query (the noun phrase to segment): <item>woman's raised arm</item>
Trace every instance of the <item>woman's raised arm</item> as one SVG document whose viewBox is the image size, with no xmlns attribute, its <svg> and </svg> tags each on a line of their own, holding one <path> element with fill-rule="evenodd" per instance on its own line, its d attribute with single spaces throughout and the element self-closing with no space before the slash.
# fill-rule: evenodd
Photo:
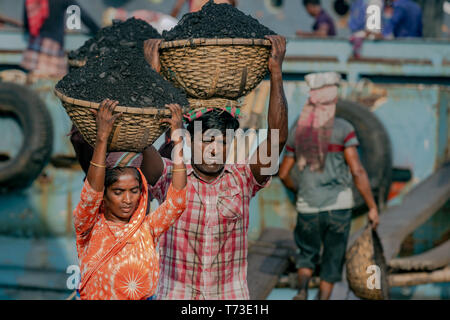
<svg viewBox="0 0 450 320">
<path fill-rule="evenodd" d="M 87 179 L 90 185 L 95 191 L 100 192 L 104 190 L 105 172 L 106 165 L 105 164 L 106 155 L 108 138 L 112 130 L 115 120 L 122 115 L 118 114 L 113 115 L 113 112 L 119 101 L 116 101 L 105 99 L 101 103 L 98 111 L 92 111 L 96 114 L 97 132 L 96 141 L 92 159 L 88 170 Z"/>
</svg>

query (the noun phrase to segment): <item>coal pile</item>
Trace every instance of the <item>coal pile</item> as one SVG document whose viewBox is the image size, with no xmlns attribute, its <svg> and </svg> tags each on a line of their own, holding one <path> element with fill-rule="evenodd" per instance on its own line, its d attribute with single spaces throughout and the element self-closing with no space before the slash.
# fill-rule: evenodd
<svg viewBox="0 0 450 320">
<path fill-rule="evenodd" d="M 145 59 L 143 52 L 143 42 L 131 44 L 127 42 L 117 47 L 111 49 L 108 55 L 100 56 L 96 59 L 92 59 L 87 61 L 86 65 L 69 73 L 60 81 L 56 84 L 56 89 L 65 95 L 76 99 L 99 102 L 107 98 L 119 101 L 119 105 L 133 107 L 149 107 L 164 108 L 166 104 L 177 103 L 183 106 L 188 106 L 187 98 L 184 92 L 180 89 L 176 88 L 152 69 Z"/>
<path fill-rule="evenodd" d="M 201 11 L 185 14 L 174 28 L 168 31 L 163 31 L 163 38 L 168 41 L 197 38 L 244 38 L 249 39 L 254 38 L 259 39 L 263 39 L 265 35 L 275 35 L 275 32 L 266 27 L 261 24 L 257 20 L 228 4 L 216 4 L 211 0 L 204 5 Z"/>
<path fill-rule="evenodd" d="M 161 38 L 159 32 L 146 22 L 139 19 L 131 18 L 123 22 L 114 20 L 113 25 L 100 29 L 94 37 L 86 41 L 83 46 L 69 53 L 68 58 L 74 60 L 82 60 L 109 54 L 113 48 L 117 48 L 124 44 L 152 39 Z"/>
</svg>

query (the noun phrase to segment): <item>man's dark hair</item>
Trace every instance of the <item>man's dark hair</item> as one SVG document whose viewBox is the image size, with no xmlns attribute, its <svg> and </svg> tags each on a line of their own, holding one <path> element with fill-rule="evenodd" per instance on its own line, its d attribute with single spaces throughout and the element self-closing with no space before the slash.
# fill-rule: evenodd
<svg viewBox="0 0 450 320">
<path fill-rule="evenodd" d="M 315 5 L 319 5 L 321 4 L 320 0 L 303 0 L 303 4 L 305 7 L 309 4 Z"/>
<path fill-rule="evenodd" d="M 127 171 L 129 171 L 133 173 L 135 177 L 139 184 L 139 188 L 142 189 L 142 180 L 141 176 L 139 172 L 136 168 L 132 167 L 117 167 L 110 169 L 106 169 L 105 174 L 105 192 L 106 194 L 106 189 L 116 182 L 118 181 L 119 177 Z"/>
<path fill-rule="evenodd" d="M 226 130 L 229 129 L 237 130 L 239 127 L 239 121 L 229 113 L 221 110 L 213 110 L 192 121 L 188 122 L 187 129 L 193 140 L 194 136 L 194 127 L 195 129 L 194 122 L 197 121 L 202 121 L 202 133 L 204 133 L 210 129 L 216 129 L 221 131 L 224 136 L 226 135 Z"/>
</svg>

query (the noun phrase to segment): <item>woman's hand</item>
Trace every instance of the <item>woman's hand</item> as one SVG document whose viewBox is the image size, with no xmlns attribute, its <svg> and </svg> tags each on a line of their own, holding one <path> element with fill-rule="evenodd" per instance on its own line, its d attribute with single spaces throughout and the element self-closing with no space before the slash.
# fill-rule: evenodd
<svg viewBox="0 0 450 320">
<path fill-rule="evenodd" d="M 112 131 L 114 122 L 123 114 L 120 113 L 113 115 L 113 111 L 118 104 L 118 101 L 114 101 L 109 99 L 104 99 L 100 104 L 98 111 L 92 111 L 96 115 L 97 133 L 97 140 L 107 140 Z"/>
<path fill-rule="evenodd" d="M 144 42 L 144 56 L 148 64 L 158 73 L 160 72 L 161 67 L 159 53 L 159 48 L 162 41 L 162 39 L 149 39 L 145 41 Z"/>
<path fill-rule="evenodd" d="M 169 119 L 162 119 L 161 122 L 170 124 L 170 130 L 172 134 L 172 140 L 174 140 L 173 138 L 173 134 L 179 129 L 183 129 L 183 124 L 182 120 L 183 120 L 182 108 L 177 104 L 169 104 L 165 106 L 170 109 L 172 113 L 172 117 Z M 175 141 L 175 143 L 176 143 L 180 141 Z"/>
<path fill-rule="evenodd" d="M 121 113 L 113 115 L 113 111 L 119 102 L 106 99 L 101 102 L 98 110 L 91 111 L 96 115 L 97 133 L 96 142 L 90 166 L 88 170 L 87 179 L 92 188 L 98 192 L 102 192 L 104 188 L 105 172 L 105 161 L 107 149 L 107 140 L 112 131 L 113 125 L 116 119 L 121 116 Z"/>
</svg>

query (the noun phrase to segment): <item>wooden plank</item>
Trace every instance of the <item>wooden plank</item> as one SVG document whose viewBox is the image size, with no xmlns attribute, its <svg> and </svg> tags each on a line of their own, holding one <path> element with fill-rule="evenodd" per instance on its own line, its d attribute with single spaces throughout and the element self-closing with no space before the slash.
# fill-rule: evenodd
<svg viewBox="0 0 450 320">
<path fill-rule="evenodd" d="M 450 266 L 440 270 L 438 270 L 431 272 L 406 273 L 402 274 L 394 274 L 389 276 L 389 285 L 392 287 L 411 286 L 423 284 L 432 283 L 450 282 Z"/>
<path fill-rule="evenodd" d="M 435 270 L 446 266 L 450 264 L 450 239 L 445 242 L 437 247 L 418 255 L 407 257 L 393 259 L 389 262 L 389 266 L 394 269 L 399 270 L 404 270 L 408 271 L 412 270 L 429 271 Z"/>
<path fill-rule="evenodd" d="M 248 265 L 247 278 L 251 299 L 259 300 L 266 299 L 277 283 L 280 275 L 286 270 L 289 264 L 289 258 L 293 251 L 293 247 L 292 232 L 279 228 L 268 228 L 263 231 L 261 236 L 258 241 L 249 243 Z"/>
<path fill-rule="evenodd" d="M 400 250 L 401 244 L 408 234 L 412 232 L 429 218 L 446 203 L 450 197 L 450 163 L 443 166 L 427 179 L 422 182 L 407 194 L 404 198 L 401 205 L 390 207 L 380 215 L 380 223 L 377 230 L 383 246 L 387 262 L 396 257 Z M 349 296 L 354 296 L 348 286 L 345 274 L 345 267 L 343 273 L 343 281 L 336 284 L 330 299 L 339 300 L 348 299 Z M 362 232 L 363 228 L 351 236 L 348 242 L 348 248 L 353 244 Z"/>
</svg>

